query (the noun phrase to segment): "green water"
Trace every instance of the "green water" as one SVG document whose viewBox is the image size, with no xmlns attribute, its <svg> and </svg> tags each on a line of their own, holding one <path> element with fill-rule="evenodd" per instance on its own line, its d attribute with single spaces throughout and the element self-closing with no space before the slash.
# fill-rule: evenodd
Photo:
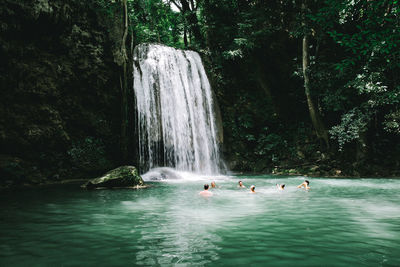
<svg viewBox="0 0 400 267">
<path fill-rule="evenodd" d="M 400 266 L 400 179 L 338 179 L 310 178 L 311 190 L 307 191 L 295 187 L 305 179 L 301 177 L 283 178 L 265 177 L 221 177 L 215 180 L 220 188 L 213 189 L 214 197 L 204 198 L 197 195 L 203 184 L 212 180 L 202 180 L 155 182 L 151 188 L 140 190 L 106 190 L 86 191 L 73 187 L 63 187 L 22 190 L 17 192 L 0 192 L 0 266 L 107 266 L 160 265 L 164 266 L 179 265 L 199 265 L 216 266 L 220 265 L 255 266 Z M 255 183 L 257 194 L 236 188 L 239 178 L 248 186 Z M 286 183 L 286 191 L 277 191 L 275 183 Z"/>
</svg>

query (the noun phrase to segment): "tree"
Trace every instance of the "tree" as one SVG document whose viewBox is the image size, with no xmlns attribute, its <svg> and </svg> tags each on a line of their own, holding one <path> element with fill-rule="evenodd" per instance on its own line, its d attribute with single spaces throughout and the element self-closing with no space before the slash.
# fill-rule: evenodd
<svg viewBox="0 0 400 267">
<path fill-rule="evenodd" d="M 172 10 L 169 2 L 161 0 L 128 0 L 128 9 L 130 22 L 130 30 L 132 33 L 134 40 L 134 44 L 137 44 L 145 42 L 156 42 L 179 48 L 183 48 L 184 44 L 182 36 L 183 34 L 184 23 L 181 14 Z"/>
<path fill-rule="evenodd" d="M 399 81 L 400 63 L 400 22 L 398 1 L 393 0 L 359 1 L 327 0 L 321 8 L 314 14 L 310 14 L 310 17 L 326 36 L 326 38 L 331 38 L 336 45 L 335 50 L 338 57 L 331 63 L 338 73 L 337 78 L 342 86 L 334 88 L 326 94 L 326 99 L 332 99 L 337 95 L 335 91 L 342 91 L 342 98 L 349 103 L 339 108 L 342 112 L 340 123 L 332 128 L 331 134 L 339 143 L 339 149 L 343 150 L 345 144 L 356 141 L 364 147 L 367 145 L 365 139 L 367 131 L 372 130 L 377 134 L 385 130 L 394 134 L 400 134 L 400 129 L 396 126 L 399 119 L 397 115 L 400 108 L 400 85 Z"/>
<path fill-rule="evenodd" d="M 122 78 L 120 75 L 121 91 L 121 142 L 120 140 L 121 146 L 121 152 L 123 161 L 126 161 L 128 156 L 128 137 L 127 133 L 128 121 L 128 86 L 127 67 L 128 57 L 126 47 L 126 42 L 128 34 L 128 13 L 127 0 L 121 0 L 121 7 L 123 10 L 123 15 L 122 17 L 123 21 L 122 26 L 123 24 L 123 32 L 121 44 L 120 52 L 122 56 Z"/>
<path fill-rule="evenodd" d="M 197 44 L 201 47 L 204 43 L 203 37 L 201 33 L 200 28 L 199 22 L 197 16 L 197 11 L 198 5 L 197 1 L 193 0 L 169 0 L 180 12 L 184 20 L 184 41 L 185 47 L 188 47 L 189 42 L 188 39 L 188 33 L 189 35 L 189 39 L 192 44 L 192 40 L 191 36 L 193 36 Z"/>
<path fill-rule="evenodd" d="M 309 112 L 312 123 L 317 135 L 320 139 L 324 140 L 326 147 L 329 148 L 329 138 L 328 133 L 325 127 L 320 114 L 314 103 L 312 98 L 310 82 L 309 65 L 309 42 L 310 30 L 307 24 L 307 16 L 306 18 L 308 12 L 307 7 L 307 0 L 303 0 L 302 7 L 302 24 L 304 32 L 302 43 L 302 63 L 304 82 L 305 96 L 306 96 Z"/>
</svg>

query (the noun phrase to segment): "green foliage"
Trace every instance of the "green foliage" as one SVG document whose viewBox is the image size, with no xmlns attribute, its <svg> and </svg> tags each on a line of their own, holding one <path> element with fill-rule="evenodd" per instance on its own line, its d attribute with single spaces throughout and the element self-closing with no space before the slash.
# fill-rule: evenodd
<svg viewBox="0 0 400 267">
<path fill-rule="evenodd" d="M 396 111 L 395 111 L 386 115 L 385 114 L 384 128 L 387 132 L 390 132 L 395 134 L 400 135 L 400 111 L 398 110 Z"/>
<path fill-rule="evenodd" d="M 183 30 L 182 19 L 179 13 L 173 11 L 167 2 L 160 0 L 149 0 L 145 1 L 141 0 L 128 0 L 128 6 L 130 22 L 130 29 L 134 36 L 134 40 L 136 44 L 147 42 L 156 42 L 180 48 L 183 48 L 183 41 L 181 34 Z"/>
<path fill-rule="evenodd" d="M 281 135 L 279 135 L 275 133 L 268 133 L 267 128 L 268 130 L 267 126 L 262 133 L 260 135 L 257 141 L 257 146 L 255 152 L 256 155 L 266 156 L 267 155 L 273 154 L 277 154 L 282 150 L 286 149 L 287 147 L 287 141 L 282 138 Z"/>
<path fill-rule="evenodd" d="M 334 76 L 330 75 L 336 86 L 328 86 L 323 94 L 324 106 L 327 112 L 331 111 L 341 111 L 341 122 L 330 130 L 333 138 L 338 141 L 340 151 L 344 149 L 344 144 L 357 140 L 360 134 L 372 130 L 368 121 L 373 113 L 376 119 L 387 118 L 384 120 L 376 121 L 375 125 L 380 122 L 380 127 L 374 130 L 382 129 L 392 133 L 397 133 L 395 124 L 390 118 L 399 111 L 400 91 L 397 75 L 400 71 L 400 28 L 399 9 L 397 1 L 360 1 L 326 0 L 316 13 L 309 15 L 319 32 L 319 36 L 325 40 L 331 40 L 337 45 L 330 48 L 336 55 L 336 59 L 322 58 L 326 63 L 319 63 L 333 66 L 339 73 Z"/>
<path fill-rule="evenodd" d="M 387 63 L 392 63 L 391 65 L 399 66 L 399 62 L 393 62 L 393 60 L 397 61 L 400 54 L 400 34 L 399 9 L 397 5 L 397 1 L 354 1 L 330 0 L 325 2 L 325 7 L 321 8 L 315 16 L 311 16 L 313 20 L 323 27 L 324 29 L 336 43 L 345 48 L 352 56 L 344 59 L 336 65 L 336 68 L 342 71 L 357 64 L 361 60 L 367 57 L 385 57 Z"/>
<path fill-rule="evenodd" d="M 98 3 L 102 11 L 108 15 L 109 17 L 113 17 L 118 8 L 120 8 L 120 5 L 118 0 L 98 0 Z"/>
<path fill-rule="evenodd" d="M 359 139 L 360 135 L 366 132 L 368 124 L 371 119 L 371 112 L 367 110 L 362 110 L 358 108 L 354 108 L 342 116 L 341 123 L 338 125 L 333 127 L 330 131 L 332 138 L 337 140 L 339 144 L 339 151 L 343 151 L 345 144 L 349 143 L 355 140 Z"/>
<path fill-rule="evenodd" d="M 67 151 L 68 155 L 70 156 L 71 160 L 74 165 L 86 170 L 98 169 L 100 167 L 105 168 L 109 167 L 110 164 L 106 157 L 105 147 L 102 141 L 93 137 L 86 137 L 85 139 L 74 143 L 71 148 L 71 149 Z"/>
<path fill-rule="evenodd" d="M 127 0 L 129 23 L 129 32 L 133 35 L 135 44 L 146 42 L 155 43 L 153 42 L 162 43 L 171 46 L 180 48 L 184 48 L 182 36 L 183 27 L 183 20 L 179 13 L 172 10 L 168 1 L 158 0 Z M 102 12 L 106 13 L 107 16 L 114 18 L 117 13 L 121 13 L 121 0 L 98 0 L 98 4 Z"/>
</svg>

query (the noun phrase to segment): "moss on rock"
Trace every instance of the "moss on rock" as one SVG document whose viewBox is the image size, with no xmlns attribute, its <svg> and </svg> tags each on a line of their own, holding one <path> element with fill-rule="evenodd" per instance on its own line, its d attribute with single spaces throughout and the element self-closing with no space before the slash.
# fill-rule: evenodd
<svg viewBox="0 0 400 267">
<path fill-rule="evenodd" d="M 84 184 L 82 187 L 89 189 L 102 188 L 115 188 L 134 187 L 143 186 L 144 184 L 143 180 L 134 166 L 122 166 L 108 172 L 102 176 L 91 180 Z"/>
</svg>

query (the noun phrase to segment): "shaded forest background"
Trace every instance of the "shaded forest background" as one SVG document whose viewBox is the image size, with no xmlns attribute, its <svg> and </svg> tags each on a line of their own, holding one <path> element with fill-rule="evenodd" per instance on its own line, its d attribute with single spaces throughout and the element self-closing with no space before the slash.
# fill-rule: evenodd
<svg viewBox="0 0 400 267">
<path fill-rule="evenodd" d="M 223 153 L 229 169 L 236 171 L 272 173 L 294 173 L 336 176 L 400 176 L 400 34 L 399 3 L 395 0 L 324 0 L 260 1 L 220 0 L 92 0 L 88 1 L 4 0 L 0 10 L 0 56 L 0 83 L 2 87 L 0 105 L 0 174 L 2 186 L 26 183 L 36 183 L 96 175 L 110 168 L 126 163 L 135 164 L 137 160 L 131 69 L 133 48 L 139 43 L 154 42 L 178 48 L 196 50 L 201 54 L 215 93 L 221 113 L 224 134 Z"/>
</svg>

